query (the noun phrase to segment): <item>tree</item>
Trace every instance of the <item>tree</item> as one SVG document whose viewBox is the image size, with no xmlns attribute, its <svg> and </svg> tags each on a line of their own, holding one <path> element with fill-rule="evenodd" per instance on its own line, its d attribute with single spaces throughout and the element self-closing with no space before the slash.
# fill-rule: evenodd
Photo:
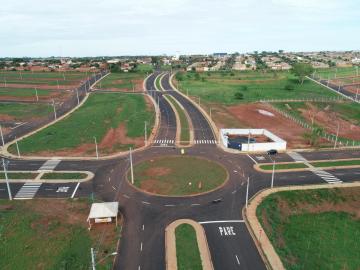
<svg viewBox="0 0 360 270">
<path fill-rule="evenodd" d="M 292 68 L 292 73 L 296 76 L 298 77 L 300 83 L 303 84 L 305 77 L 310 75 L 313 73 L 314 69 L 310 64 L 304 63 L 295 63 Z"/>
</svg>

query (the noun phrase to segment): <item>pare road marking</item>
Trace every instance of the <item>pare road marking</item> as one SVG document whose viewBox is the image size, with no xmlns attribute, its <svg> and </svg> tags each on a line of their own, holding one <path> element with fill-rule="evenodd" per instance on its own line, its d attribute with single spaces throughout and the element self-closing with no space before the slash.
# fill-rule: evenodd
<svg viewBox="0 0 360 270">
<path fill-rule="evenodd" d="M 217 227 L 219 228 L 219 232 L 221 236 L 234 236 L 237 234 L 234 231 L 234 227 L 232 226 L 224 226 L 226 227 L 220 226 L 222 227 Z"/>
</svg>

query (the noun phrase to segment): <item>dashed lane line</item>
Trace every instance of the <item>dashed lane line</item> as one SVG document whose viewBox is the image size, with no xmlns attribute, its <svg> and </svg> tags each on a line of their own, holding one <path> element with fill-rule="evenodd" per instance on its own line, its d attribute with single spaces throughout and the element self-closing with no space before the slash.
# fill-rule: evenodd
<svg viewBox="0 0 360 270">
<path fill-rule="evenodd" d="M 240 262 L 237 255 L 235 255 L 236 259 L 238 265 L 240 265 Z"/>
<path fill-rule="evenodd" d="M 150 203 L 146 201 L 140 201 L 144 204 L 150 205 Z"/>
</svg>

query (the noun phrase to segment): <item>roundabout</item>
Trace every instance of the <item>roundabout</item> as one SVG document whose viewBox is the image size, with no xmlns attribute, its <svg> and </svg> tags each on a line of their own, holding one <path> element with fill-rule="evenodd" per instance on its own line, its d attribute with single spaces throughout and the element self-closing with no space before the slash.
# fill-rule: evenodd
<svg viewBox="0 0 360 270">
<path fill-rule="evenodd" d="M 210 192 L 224 185 L 228 179 L 228 174 L 226 169 L 218 163 L 201 157 L 185 156 L 163 156 L 140 162 L 134 166 L 134 185 L 136 188 L 148 193 L 165 196 L 183 196 L 198 195 Z M 131 182 L 129 173 L 128 175 L 128 181 Z"/>
</svg>

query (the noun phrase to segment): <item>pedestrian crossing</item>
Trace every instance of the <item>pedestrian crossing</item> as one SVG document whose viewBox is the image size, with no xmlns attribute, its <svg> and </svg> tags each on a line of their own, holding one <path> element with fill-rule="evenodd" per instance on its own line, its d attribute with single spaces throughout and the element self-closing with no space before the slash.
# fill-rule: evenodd
<svg viewBox="0 0 360 270">
<path fill-rule="evenodd" d="M 25 183 L 20 189 L 15 196 L 14 199 L 32 199 L 35 195 L 39 189 L 42 183 L 35 182 L 33 183 Z"/>
<path fill-rule="evenodd" d="M 175 142 L 174 140 L 168 139 L 163 139 L 159 140 L 154 140 L 154 143 L 157 144 L 174 144 Z"/>
<path fill-rule="evenodd" d="M 309 167 L 312 172 L 321 178 L 325 181 L 331 184 L 339 183 L 343 183 L 342 182 L 340 179 L 333 175 L 319 168 L 317 168 L 313 166 L 300 154 L 296 152 L 290 152 L 287 154 L 297 162 L 302 162 Z"/>
<path fill-rule="evenodd" d="M 39 169 L 39 171 L 53 171 L 57 165 L 61 162 L 61 160 L 55 159 L 49 159 L 51 160 L 47 160 Z"/>
<path fill-rule="evenodd" d="M 216 144 L 216 140 L 195 140 L 194 143 L 197 144 Z"/>
</svg>

